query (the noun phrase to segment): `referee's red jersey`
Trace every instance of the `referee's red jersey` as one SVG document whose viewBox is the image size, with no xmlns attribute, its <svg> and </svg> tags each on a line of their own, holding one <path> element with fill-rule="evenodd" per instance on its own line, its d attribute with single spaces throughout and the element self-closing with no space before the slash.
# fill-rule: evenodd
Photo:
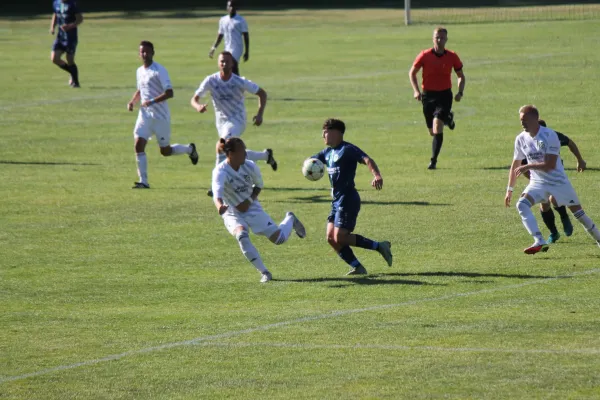
<svg viewBox="0 0 600 400">
<path fill-rule="evenodd" d="M 441 55 L 437 55 L 432 48 L 423 51 L 418 55 L 413 64 L 416 68 L 422 68 L 422 89 L 425 91 L 443 91 L 452 88 L 452 82 L 451 77 L 452 69 L 458 71 L 462 69 L 463 65 L 457 54 L 453 51 L 447 50 Z"/>
</svg>

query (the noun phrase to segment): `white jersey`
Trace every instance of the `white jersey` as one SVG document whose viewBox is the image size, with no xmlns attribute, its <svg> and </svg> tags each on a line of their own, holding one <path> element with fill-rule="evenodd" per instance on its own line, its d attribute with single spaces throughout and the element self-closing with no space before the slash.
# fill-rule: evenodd
<svg viewBox="0 0 600 400">
<path fill-rule="evenodd" d="M 220 19 L 219 24 L 218 34 L 224 36 L 225 41 L 225 45 L 224 49 L 232 54 L 236 61 L 239 62 L 244 49 L 243 37 L 242 33 L 248 33 L 248 26 L 244 18 L 237 14 L 232 18 L 228 14 Z"/>
<path fill-rule="evenodd" d="M 172 87 L 167 70 L 160 64 L 154 62 L 147 68 L 143 65 L 137 69 L 137 88 L 140 92 L 142 102 L 155 98 L 164 93 L 168 89 L 172 89 Z M 152 104 L 147 107 L 140 107 L 140 116 L 147 118 L 151 118 L 163 120 L 170 120 L 170 113 L 167 101 Z"/>
<path fill-rule="evenodd" d="M 552 170 L 547 172 L 539 170 L 530 169 L 531 177 L 531 183 L 555 186 L 570 183 L 565 171 L 560 156 L 560 142 L 555 131 L 546 127 L 541 126 L 535 137 L 531 137 L 530 133 L 523 131 L 515 139 L 514 160 L 521 160 L 526 159 L 529 164 L 544 162 L 546 153 L 559 156 L 556 163 L 556 167 Z"/>
<path fill-rule="evenodd" d="M 229 80 L 225 81 L 222 80 L 219 72 L 208 76 L 204 79 L 195 93 L 196 96 L 203 97 L 210 91 L 215 112 L 217 129 L 227 122 L 245 126 L 246 122 L 245 95 L 245 91 L 255 94 L 260 90 L 258 85 L 244 78 L 233 74 Z"/>
<path fill-rule="evenodd" d="M 212 189 L 215 199 L 221 198 L 225 204 L 231 207 L 235 207 L 250 197 L 255 186 L 259 188 L 263 188 L 263 181 L 261 173 L 258 167 L 253 161 L 246 159 L 244 164 L 240 166 L 239 170 L 235 171 L 226 160 L 217 165 L 213 170 L 212 185 Z"/>
</svg>

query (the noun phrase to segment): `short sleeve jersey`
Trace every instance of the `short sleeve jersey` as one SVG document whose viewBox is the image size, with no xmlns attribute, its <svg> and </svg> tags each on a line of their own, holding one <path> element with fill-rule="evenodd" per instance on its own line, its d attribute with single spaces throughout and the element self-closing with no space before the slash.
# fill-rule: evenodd
<svg viewBox="0 0 600 400">
<path fill-rule="evenodd" d="M 233 169 L 227 161 L 223 161 L 214 168 L 212 176 L 212 188 L 215 198 L 221 198 L 226 205 L 233 207 L 238 205 L 251 196 L 254 187 L 262 188 L 264 184 L 260 170 L 256 164 L 252 160 L 247 160 L 237 171 Z"/>
<path fill-rule="evenodd" d="M 244 50 L 243 35 L 241 34 L 248 32 L 248 26 L 246 20 L 240 15 L 236 14 L 233 18 L 228 15 L 225 16 L 220 19 L 218 33 L 224 37 L 225 43 L 224 49 L 232 54 L 235 60 L 239 62 Z"/>
<path fill-rule="evenodd" d="M 140 92 L 142 102 L 152 99 L 162 94 L 168 89 L 172 89 L 171 82 L 166 68 L 154 61 L 149 67 L 142 66 L 137 69 L 136 78 L 137 76 L 137 88 Z M 163 120 L 170 120 L 170 111 L 166 100 L 161 102 L 152 104 L 147 107 L 140 107 L 140 116 Z"/>
<path fill-rule="evenodd" d="M 366 153 L 356 146 L 348 142 L 343 141 L 335 148 L 328 147 L 317 154 L 313 156 L 326 164 L 332 190 L 332 196 L 334 201 L 340 198 L 347 193 L 355 190 L 355 179 L 357 164 L 367 157 Z"/>
<path fill-rule="evenodd" d="M 66 32 L 59 28 L 60 26 L 76 22 L 76 14 L 80 13 L 76 3 L 74 0 L 69 0 L 65 2 L 61 0 L 54 0 L 53 5 L 53 9 L 56 16 L 57 34 L 57 39 L 62 42 L 77 42 L 77 29 L 76 27 Z"/>
<path fill-rule="evenodd" d="M 439 56 L 432 48 L 422 51 L 416 58 L 412 66 L 422 69 L 422 89 L 425 91 L 444 91 L 452 88 L 452 81 L 451 76 L 452 70 L 459 71 L 464 67 L 458 55 L 454 52 L 446 49 L 443 54 Z"/>
<path fill-rule="evenodd" d="M 195 96 L 204 97 L 208 91 L 211 93 L 213 105 L 215 110 L 216 122 L 218 126 L 226 122 L 231 122 L 242 125 L 246 125 L 246 111 L 244 102 L 245 98 L 245 91 L 255 94 L 260 90 L 259 86 L 251 81 L 233 74 L 229 80 L 223 81 L 220 76 L 219 72 L 206 77 L 202 82 L 195 93 Z"/>
<path fill-rule="evenodd" d="M 539 170 L 530 170 L 531 176 L 531 183 L 535 183 L 552 186 L 561 185 L 569 182 L 560 157 L 560 142 L 556 132 L 548 128 L 540 126 L 538 133 L 533 137 L 528 133 L 524 131 L 517 136 L 515 141 L 514 156 L 513 160 L 520 160 L 527 159 L 529 164 L 544 162 L 546 154 L 550 154 L 559 156 L 556 163 L 556 167 L 552 170 L 547 172 Z"/>
</svg>

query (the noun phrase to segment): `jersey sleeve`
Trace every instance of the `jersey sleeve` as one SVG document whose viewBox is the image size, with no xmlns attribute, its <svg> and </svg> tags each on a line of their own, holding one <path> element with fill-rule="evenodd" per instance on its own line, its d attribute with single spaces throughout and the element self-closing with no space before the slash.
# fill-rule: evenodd
<svg viewBox="0 0 600 400">
<path fill-rule="evenodd" d="M 212 188 L 213 194 L 215 199 L 220 198 L 222 199 L 224 190 L 226 175 L 221 168 L 216 167 L 213 171 L 212 178 Z"/>
<path fill-rule="evenodd" d="M 259 91 L 260 87 L 258 85 L 251 81 L 243 78 L 241 78 L 243 82 L 243 86 L 244 90 L 250 92 L 250 93 L 255 94 Z"/>
<path fill-rule="evenodd" d="M 422 68 L 424 64 L 423 63 L 425 52 L 423 51 L 421 52 L 420 52 L 413 63 L 413 66 L 418 68 Z"/>
<path fill-rule="evenodd" d="M 365 153 L 365 152 L 356 146 L 355 145 L 351 145 L 350 147 L 349 145 L 350 154 L 353 160 L 358 162 L 362 162 L 364 158 L 369 156 Z"/>
<path fill-rule="evenodd" d="M 555 131 L 557 135 L 561 146 L 568 146 L 570 139 L 569 137 L 561 133 L 562 132 Z"/>
<path fill-rule="evenodd" d="M 310 157 L 312 158 L 320 160 L 322 163 L 326 164 L 326 155 L 327 149 L 325 149 Z"/>
<path fill-rule="evenodd" d="M 546 154 L 559 155 L 560 155 L 560 147 L 561 147 L 559 139 L 557 134 L 553 131 L 550 132 L 552 133 L 548 135 Z"/>
<path fill-rule="evenodd" d="M 140 69 L 136 70 L 136 86 L 137 90 L 140 90 L 140 86 L 139 81 L 140 83 L 139 74 L 139 70 Z"/>
<path fill-rule="evenodd" d="M 195 95 L 201 98 L 205 96 L 207 91 L 210 91 L 209 83 L 210 77 L 206 77 L 201 83 L 198 89 L 196 90 Z"/>
<path fill-rule="evenodd" d="M 169 90 L 167 89 L 172 89 L 172 87 L 169 75 L 166 69 L 167 68 L 162 67 L 159 71 L 159 78 L 164 91 Z"/>
<path fill-rule="evenodd" d="M 458 55 L 459 54 L 454 53 L 454 58 L 453 67 L 455 71 L 459 71 L 463 69 L 463 64 Z"/>
<path fill-rule="evenodd" d="M 526 159 L 526 155 L 525 154 L 521 148 L 519 141 L 519 136 L 517 136 L 516 140 L 515 138 L 514 151 L 514 155 L 513 160 L 521 160 Z"/>
<path fill-rule="evenodd" d="M 248 25 L 246 20 L 244 19 L 242 19 L 240 28 L 242 33 L 248 33 Z"/>
<path fill-rule="evenodd" d="M 262 189 L 264 186 L 262 175 L 258 166 L 254 163 L 252 163 L 252 172 L 251 170 L 252 178 L 255 187 Z"/>
<path fill-rule="evenodd" d="M 218 32 L 219 35 L 224 35 L 224 22 L 222 17 L 219 21 Z"/>
</svg>

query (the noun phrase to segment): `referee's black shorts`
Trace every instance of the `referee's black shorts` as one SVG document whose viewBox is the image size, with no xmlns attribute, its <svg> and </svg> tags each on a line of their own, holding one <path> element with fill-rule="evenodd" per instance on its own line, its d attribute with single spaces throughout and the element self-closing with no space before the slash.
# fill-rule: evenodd
<svg viewBox="0 0 600 400">
<path fill-rule="evenodd" d="M 449 89 L 442 91 L 423 91 L 422 96 L 423 113 L 425 117 L 427 128 L 433 128 L 433 121 L 435 117 L 445 122 L 447 121 L 452 107 L 453 99 L 453 95 L 451 89 Z"/>
</svg>

